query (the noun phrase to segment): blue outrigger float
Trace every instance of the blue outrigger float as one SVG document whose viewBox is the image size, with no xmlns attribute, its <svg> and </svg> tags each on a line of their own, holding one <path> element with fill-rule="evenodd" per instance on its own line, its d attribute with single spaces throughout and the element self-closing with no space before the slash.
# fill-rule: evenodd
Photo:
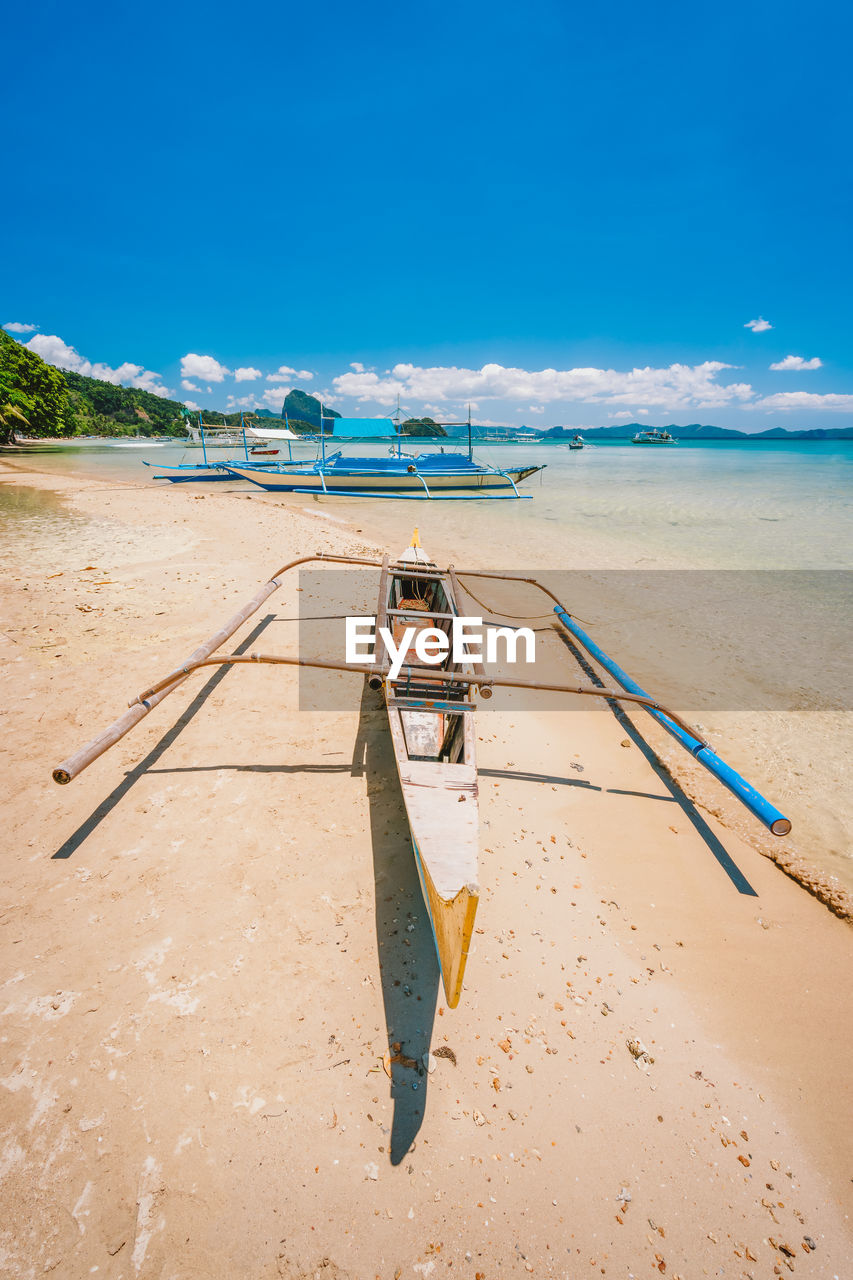
<svg viewBox="0 0 853 1280">
<path fill-rule="evenodd" d="M 447 1002 L 451 1008 L 458 1004 L 479 897 L 478 876 L 479 812 L 473 694 L 488 700 L 496 688 L 529 689 L 594 697 L 642 708 L 725 786 L 775 837 L 791 831 L 791 821 L 725 762 L 676 712 L 647 694 L 583 630 L 555 594 L 533 577 L 478 570 L 441 569 L 419 546 L 416 538 L 396 560 L 314 554 L 287 563 L 256 592 L 255 596 L 182 664 L 133 699 L 127 711 L 109 728 L 53 769 L 53 781 L 65 785 L 119 740 L 194 673 L 205 667 L 259 663 L 363 674 L 372 688 L 383 690 L 394 752 L 424 898 L 433 930 Z M 552 599 L 558 625 L 587 656 L 611 676 L 614 684 L 540 682 L 488 674 L 479 659 L 457 662 L 448 643 L 437 665 L 424 665 L 418 659 L 416 638 L 421 630 L 448 637 L 459 614 L 463 584 L 470 577 L 532 584 Z M 379 572 L 376 636 L 393 634 L 395 644 L 408 646 L 401 663 L 391 664 L 386 641 L 378 639 L 371 661 L 364 664 L 261 653 L 216 653 L 282 584 L 285 574 L 303 564 L 316 563 L 378 568 Z"/>
</svg>

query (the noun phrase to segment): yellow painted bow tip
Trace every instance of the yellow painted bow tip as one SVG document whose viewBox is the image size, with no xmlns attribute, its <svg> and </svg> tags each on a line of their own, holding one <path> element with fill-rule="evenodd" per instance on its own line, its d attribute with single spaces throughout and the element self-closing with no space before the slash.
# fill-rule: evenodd
<svg viewBox="0 0 853 1280">
<path fill-rule="evenodd" d="M 415 526 L 413 533 L 411 541 L 409 545 L 412 547 L 420 547 L 419 534 L 419 528 Z"/>
</svg>

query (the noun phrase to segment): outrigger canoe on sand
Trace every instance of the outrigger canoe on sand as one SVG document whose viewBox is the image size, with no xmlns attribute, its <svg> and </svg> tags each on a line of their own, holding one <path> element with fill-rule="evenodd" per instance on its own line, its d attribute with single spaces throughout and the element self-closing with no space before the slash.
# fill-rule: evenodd
<svg viewBox="0 0 853 1280">
<path fill-rule="evenodd" d="M 479 808 L 475 750 L 474 709 L 469 685 L 456 677 L 473 675 L 472 664 L 455 665 L 450 655 L 429 675 L 413 676 L 404 669 L 396 679 L 386 676 L 383 685 L 393 746 L 422 892 L 433 930 L 447 1002 L 452 1009 L 458 1004 L 479 896 L 478 873 Z M 399 646 L 407 627 L 414 629 L 405 658 L 410 668 L 417 659 L 414 649 L 416 632 L 447 631 L 458 610 L 451 583 L 415 542 L 381 578 L 377 627 L 388 626 Z"/>
<path fill-rule="evenodd" d="M 315 554 L 284 565 L 234 617 L 171 673 L 136 697 L 118 721 L 52 771 L 55 782 L 65 785 L 127 733 L 194 672 L 206 666 L 264 663 L 363 673 L 373 689 L 384 691 L 394 752 L 423 894 L 432 926 L 447 1002 L 453 1008 L 459 1001 L 479 897 L 478 856 L 479 824 L 473 695 L 490 698 L 494 687 L 535 689 L 600 698 L 642 707 L 700 763 L 721 781 L 775 836 L 787 835 L 792 823 L 717 755 L 708 744 L 673 711 L 648 695 L 588 636 L 548 588 L 533 578 L 484 570 L 440 569 L 418 544 L 417 536 L 397 560 Z M 451 633 L 463 580 L 474 577 L 532 584 L 552 599 L 557 622 L 586 655 L 613 678 L 616 685 L 548 683 L 490 675 L 479 662 L 455 662 L 450 648 L 439 665 L 424 665 L 414 651 L 420 631 Z M 370 566 L 380 569 L 376 635 L 384 628 L 399 652 L 408 627 L 409 635 L 402 661 L 392 664 L 384 642 L 378 639 L 373 662 L 366 665 L 285 655 L 216 653 L 280 586 L 287 571 L 309 562 Z"/>
</svg>

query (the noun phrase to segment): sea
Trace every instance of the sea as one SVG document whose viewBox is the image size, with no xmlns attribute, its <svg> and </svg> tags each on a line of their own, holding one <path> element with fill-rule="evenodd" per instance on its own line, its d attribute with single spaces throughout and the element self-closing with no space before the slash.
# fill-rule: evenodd
<svg viewBox="0 0 853 1280">
<path fill-rule="evenodd" d="M 275 495 L 252 489 L 255 501 L 322 512 L 395 551 L 408 544 L 414 526 L 434 559 L 462 566 L 544 576 L 586 631 L 650 692 L 700 726 L 717 751 L 793 819 L 792 843 L 798 854 L 853 892 L 853 684 L 850 660 L 853 571 L 853 442 L 737 441 L 638 447 L 628 441 L 590 444 L 575 452 L 565 442 L 522 444 L 475 443 L 476 459 L 504 468 L 521 464 L 545 467 L 520 485 L 521 499 L 439 500 Z M 3 451 L 3 460 L 24 473 L 29 470 L 86 476 L 122 486 L 158 484 L 143 459 L 162 464 L 202 460 L 199 449 L 125 442 L 120 444 L 50 445 Z M 14 526 L 16 545 L 55 536 L 59 525 L 82 518 L 46 505 L 32 490 L 26 502 L 2 485 L 0 492 L 0 551 Z M 389 444 L 351 444 L 348 453 L 387 455 Z M 248 484 L 232 481 L 193 489 L 247 493 Z M 313 457 L 314 445 L 298 444 L 293 457 Z M 417 453 L 421 442 L 409 441 L 407 452 Z M 258 564 L 258 581 L 270 566 Z M 234 448 L 213 455 L 235 456 Z"/>
</svg>

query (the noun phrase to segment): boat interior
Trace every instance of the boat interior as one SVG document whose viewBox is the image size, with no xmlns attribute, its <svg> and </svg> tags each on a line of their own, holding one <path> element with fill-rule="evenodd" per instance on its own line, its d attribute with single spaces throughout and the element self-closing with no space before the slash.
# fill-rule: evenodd
<svg viewBox="0 0 853 1280">
<path fill-rule="evenodd" d="M 411 637 L 400 674 L 389 686 L 389 707 L 399 711 L 408 759 L 466 765 L 473 761 L 473 737 L 470 713 L 473 709 L 467 685 L 454 680 L 454 673 L 470 674 L 470 666 L 454 662 L 451 651 L 435 669 L 435 675 L 427 676 L 406 668 L 407 661 L 419 667 L 423 666 L 415 651 L 416 635 Z M 415 566 L 399 567 L 390 571 L 386 614 L 388 626 L 399 646 L 407 628 L 415 628 L 417 632 L 439 630 L 451 638 L 452 622 L 458 611 L 438 570 L 429 563 L 420 562 Z"/>
</svg>

